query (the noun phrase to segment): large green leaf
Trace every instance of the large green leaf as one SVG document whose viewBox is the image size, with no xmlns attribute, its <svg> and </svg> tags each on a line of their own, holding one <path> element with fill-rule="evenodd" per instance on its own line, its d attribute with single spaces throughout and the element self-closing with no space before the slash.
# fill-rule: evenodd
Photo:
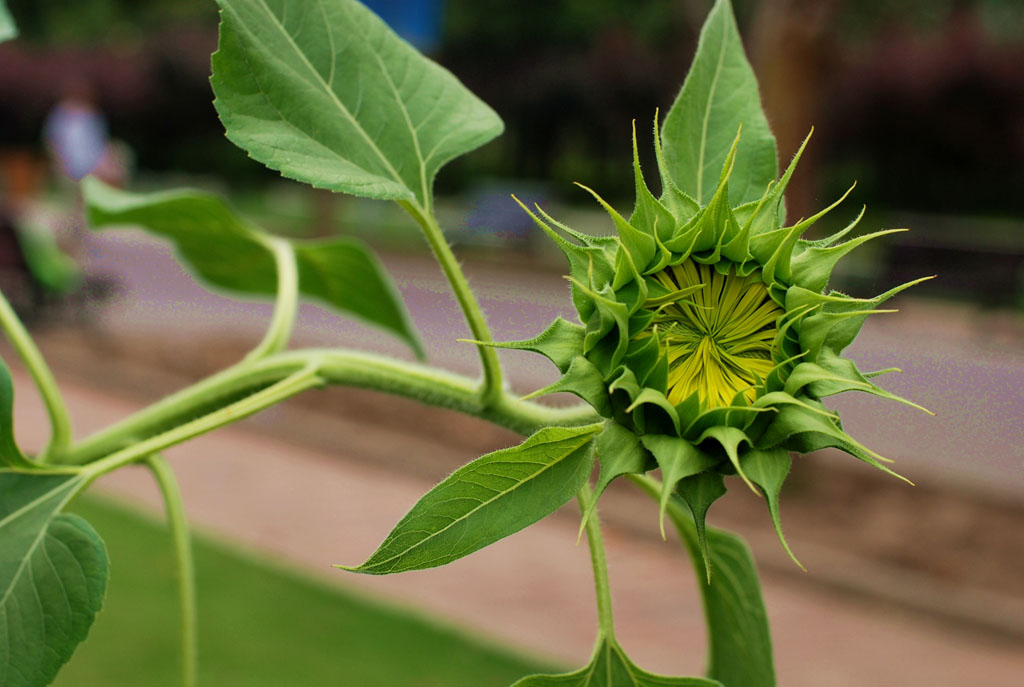
<svg viewBox="0 0 1024 687">
<path fill-rule="evenodd" d="M 0 0 L 0 42 L 15 38 L 18 34 L 17 28 L 6 6 L 5 0 Z"/>
<path fill-rule="evenodd" d="M 538 675 L 530 676 L 516 682 L 512 687 L 723 687 L 722 683 L 709 679 L 694 677 L 672 677 L 653 674 L 644 671 L 633 664 L 616 641 L 606 638 L 599 643 L 589 665 L 572 673 L 556 675 Z"/>
<path fill-rule="evenodd" d="M 670 502 L 668 513 L 677 528 L 693 562 L 701 590 L 709 639 L 707 675 L 728 687 L 774 687 L 775 681 L 771 636 L 755 564 L 749 549 L 742 539 L 730 533 L 712 528 L 706 530 L 708 552 L 712 573 L 710 581 L 705 578 L 701 550 L 693 520 L 686 512 L 686 508 L 677 497 Z M 651 489 L 652 498 L 658 493 Z"/>
<path fill-rule="evenodd" d="M 709 202 L 714 193 L 725 161 L 738 130 L 742 124 L 742 134 L 736 157 L 737 162 L 729 179 L 729 199 L 732 206 L 759 199 L 777 175 L 777 157 L 775 140 L 762 110 L 756 78 L 746 57 L 729 0 L 717 0 L 702 28 L 695 57 L 682 89 L 666 117 L 662 131 L 664 156 L 669 172 L 679 188 L 691 195 L 703 205 Z"/>
<path fill-rule="evenodd" d="M 213 59 L 213 84 L 216 106 L 230 140 L 249 152 L 253 158 L 289 177 L 320 187 L 367 197 L 410 201 L 429 208 L 434 176 L 446 162 L 491 140 L 504 130 L 500 118 L 444 68 L 422 56 L 369 10 L 353 0 L 218 0 L 222 10 L 219 48 Z"/>
<path fill-rule="evenodd" d="M 485 455 L 462 467 L 426 494 L 395 527 L 373 555 L 359 567 L 336 566 L 355 572 L 371 574 L 387 574 L 439 566 L 452 562 L 520 530 L 550 514 L 566 503 L 582 486 L 593 466 L 591 441 L 599 426 L 572 428 L 550 427 L 540 430 L 518 446 Z"/>
<path fill-rule="evenodd" d="M 215 286 L 242 292 L 273 295 L 277 289 L 276 266 L 268 235 L 244 222 L 216 195 L 193 190 L 138 194 L 117 190 L 91 177 L 82 182 L 89 223 L 95 228 L 136 224 L 154 234 L 173 241 L 183 259 L 198 276 Z M 389 331 L 405 341 L 420 355 L 422 349 L 397 289 L 375 257 L 361 242 L 349 237 L 315 241 L 288 241 L 294 251 L 299 277 L 299 289 L 305 295 Z"/>
<path fill-rule="evenodd" d="M 0 684 L 4 687 L 40 687 L 50 684 L 58 671 L 85 637 L 103 601 L 108 575 L 108 558 L 102 541 L 89 524 L 78 516 L 60 513 L 61 509 L 85 485 L 85 474 L 60 474 L 24 473 L 0 468 L 0 595 Z"/>
</svg>

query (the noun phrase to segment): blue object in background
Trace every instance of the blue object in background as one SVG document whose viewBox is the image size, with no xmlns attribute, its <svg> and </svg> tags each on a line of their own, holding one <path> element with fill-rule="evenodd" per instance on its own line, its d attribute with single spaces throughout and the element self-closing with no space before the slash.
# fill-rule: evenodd
<svg viewBox="0 0 1024 687">
<path fill-rule="evenodd" d="M 364 0 L 364 4 L 379 16 L 398 34 L 422 52 L 427 53 L 432 52 L 440 45 L 443 10 L 443 0 Z"/>
<path fill-rule="evenodd" d="M 89 104 L 71 98 L 59 103 L 49 115 L 44 127 L 44 137 L 53 150 L 64 172 L 74 180 L 80 180 L 93 171 L 102 160 L 107 148 L 107 129 L 106 122 L 102 115 Z"/>
</svg>

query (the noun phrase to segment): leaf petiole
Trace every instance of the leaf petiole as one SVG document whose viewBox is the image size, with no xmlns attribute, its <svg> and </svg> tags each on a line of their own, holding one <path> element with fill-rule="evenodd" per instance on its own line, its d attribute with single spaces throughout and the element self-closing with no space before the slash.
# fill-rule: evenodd
<svg viewBox="0 0 1024 687">
<path fill-rule="evenodd" d="M 441 268 L 454 293 L 474 339 L 483 343 L 477 345 L 483 369 L 483 382 L 479 393 L 484 406 L 490 406 L 497 402 L 503 392 L 503 372 L 499 359 L 495 350 L 483 344 L 492 342 L 486 319 L 478 302 L 433 213 L 410 201 L 398 201 L 399 205 L 418 222 Z"/>
<path fill-rule="evenodd" d="M 72 440 L 72 430 L 70 416 L 54 377 L 41 352 L 2 292 L 0 292 L 0 326 L 21 358 L 39 391 L 48 413 L 52 429 L 51 439 L 38 459 L 40 463 L 46 463 L 53 457 L 63 452 Z"/>
<path fill-rule="evenodd" d="M 291 339 L 298 307 L 299 279 L 295 251 L 291 243 L 285 240 L 263 234 L 257 234 L 259 238 L 273 254 L 276 268 L 278 287 L 273 317 L 266 334 L 258 346 L 245 357 L 245 361 L 257 360 L 285 349 Z"/>
</svg>

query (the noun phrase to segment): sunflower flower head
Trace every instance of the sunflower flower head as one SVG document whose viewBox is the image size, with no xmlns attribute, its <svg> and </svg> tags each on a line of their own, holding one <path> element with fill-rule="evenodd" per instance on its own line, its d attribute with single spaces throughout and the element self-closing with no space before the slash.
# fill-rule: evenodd
<svg viewBox="0 0 1024 687">
<path fill-rule="evenodd" d="M 789 551 L 779 525 L 778 496 L 791 464 L 790 453 L 834 447 L 893 475 L 884 459 L 844 432 L 838 415 L 824 406 L 822 398 L 845 391 L 857 390 L 908 403 L 882 389 L 841 354 L 857 334 L 866 318 L 895 294 L 917 282 L 905 283 L 871 299 L 854 298 L 825 288 L 838 260 L 865 241 L 899 230 L 881 231 L 842 242 L 861 217 L 830 238 L 814 241 L 802 238 L 814 223 L 844 200 L 792 225 L 785 225 L 782 196 L 803 150 L 802 146 L 785 172 L 756 201 L 731 206 L 728 188 L 740 134 L 733 143 L 712 198 L 703 206 L 675 185 L 666 169 L 656 121 L 654 131 L 655 150 L 663 191 L 655 198 L 644 180 L 633 134 L 636 203 L 628 220 L 585 186 L 607 212 L 616 230 L 615 236 L 592 236 L 563 225 L 539 208 L 523 208 L 568 257 L 572 299 L 579 316 L 578 324 L 559 318 L 535 339 L 495 345 L 541 352 L 563 373 L 557 382 L 531 396 L 564 391 L 579 395 L 608 420 L 596 443 L 600 468 L 598 495 L 615 477 L 660 468 L 663 482 L 662 514 L 673 492 L 684 499 L 694 514 L 705 555 L 704 518 L 709 505 L 725 492 L 724 477 L 736 474 L 765 500 L 783 546 Z"/>
</svg>

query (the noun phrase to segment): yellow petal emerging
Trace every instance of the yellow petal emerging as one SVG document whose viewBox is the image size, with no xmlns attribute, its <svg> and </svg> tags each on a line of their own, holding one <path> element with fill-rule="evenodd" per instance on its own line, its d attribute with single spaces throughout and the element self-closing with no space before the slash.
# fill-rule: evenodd
<svg viewBox="0 0 1024 687">
<path fill-rule="evenodd" d="M 710 266 L 687 260 L 678 265 L 668 267 L 652 277 L 671 295 L 699 285 L 700 289 L 678 299 L 663 296 L 649 299 L 644 305 L 656 313 L 650 328 L 638 337 L 656 335 L 669 362 L 668 399 L 672 404 L 680 403 L 696 391 L 704 408 L 729 405 L 737 394 L 743 392 L 751 402 L 756 398 L 756 387 L 772 370 L 772 346 L 777 333 L 777 322 L 783 311 L 771 298 L 757 271 L 745 277 L 737 276 L 733 267 L 724 275 Z"/>
</svg>

